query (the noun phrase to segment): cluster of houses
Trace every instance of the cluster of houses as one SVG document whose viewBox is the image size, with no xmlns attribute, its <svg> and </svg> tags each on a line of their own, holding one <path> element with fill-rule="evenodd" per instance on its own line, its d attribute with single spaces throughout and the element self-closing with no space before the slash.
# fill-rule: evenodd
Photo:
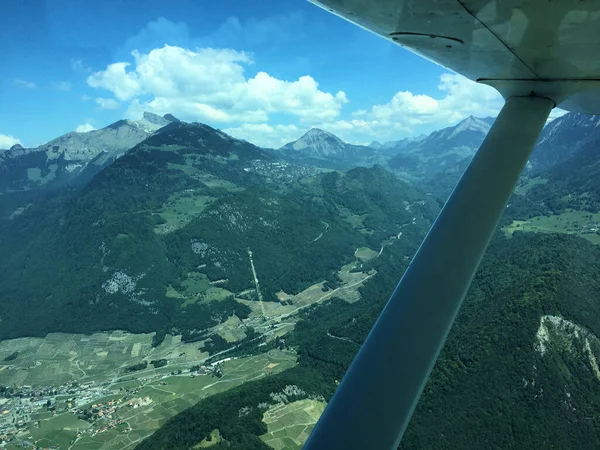
<svg viewBox="0 0 600 450">
<path fill-rule="evenodd" d="M 54 415 L 69 412 L 90 423 L 90 427 L 78 429 L 77 436 L 92 436 L 121 426 L 121 430 L 130 431 L 128 424 L 119 417 L 120 410 L 141 408 L 152 403 L 152 397 L 136 395 L 143 387 L 128 389 L 124 396 L 122 392 L 116 394 L 108 382 L 96 386 L 94 382 L 83 384 L 69 382 L 59 386 L 34 387 L 26 385 L 19 387 L 4 387 L 0 392 L 0 449 L 10 442 L 12 446 L 17 441 L 23 446 L 28 447 L 28 441 L 23 439 L 24 434 L 30 427 L 39 428 L 39 421 L 32 419 L 32 415 L 44 411 Z M 187 371 L 190 377 L 205 375 L 222 376 L 222 363 L 233 358 L 226 358 L 209 364 L 194 366 Z M 97 402 L 90 405 L 94 400 L 118 394 L 121 399 Z M 165 378 L 169 376 L 165 374 L 154 374 L 139 380 L 147 380 L 155 378 Z M 166 385 L 166 380 L 159 383 Z"/>
<path fill-rule="evenodd" d="M 253 160 L 251 163 L 251 167 L 244 168 L 244 172 L 254 172 L 264 176 L 270 181 L 285 181 L 290 182 L 302 177 L 308 176 L 313 174 L 317 171 L 311 166 L 291 164 L 283 161 L 277 161 L 273 162 L 262 160 Z"/>
</svg>

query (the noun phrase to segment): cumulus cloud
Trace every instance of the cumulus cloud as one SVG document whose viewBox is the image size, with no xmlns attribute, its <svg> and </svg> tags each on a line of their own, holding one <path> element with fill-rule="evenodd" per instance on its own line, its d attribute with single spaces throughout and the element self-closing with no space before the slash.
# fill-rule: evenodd
<svg viewBox="0 0 600 450">
<path fill-rule="evenodd" d="M 187 121 L 199 121 L 226 128 L 226 132 L 262 146 L 277 147 L 297 138 L 311 127 L 319 127 L 336 134 L 348 142 L 361 143 L 377 140 L 397 139 L 404 136 L 454 124 L 471 115 L 481 117 L 496 116 L 504 103 L 500 94 L 491 87 L 473 82 L 460 75 L 447 73 L 440 77 L 437 94 L 427 95 L 402 89 L 388 101 L 342 115 L 342 110 L 349 101 L 344 91 L 328 92 L 320 88 L 318 81 L 307 74 L 291 80 L 279 79 L 268 73 L 256 69 L 248 76 L 255 63 L 251 54 L 227 48 L 200 47 L 195 49 L 166 44 L 148 51 L 132 50 L 132 60 L 122 59 L 88 75 L 87 82 L 90 87 L 110 92 L 116 99 L 97 97 L 96 102 L 103 108 L 112 109 L 124 104 L 127 117 L 138 119 L 145 110 L 161 115 L 171 113 Z M 170 41 L 192 42 L 186 25 L 159 18 L 129 40 L 127 46 L 149 43 L 155 45 L 165 36 L 171 36 Z M 282 32 L 276 20 L 270 23 L 243 24 L 232 17 L 221 28 L 220 35 L 244 35 L 248 29 L 260 30 L 262 37 Z"/>
<path fill-rule="evenodd" d="M 95 130 L 95 127 L 89 123 L 85 123 L 85 124 L 78 125 L 75 130 L 75 132 L 82 133 L 83 133 Z"/>
<path fill-rule="evenodd" d="M 368 109 L 355 110 L 348 119 L 339 119 L 331 121 L 322 121 L 319 126 L 339 136 L 346 141 L 354 143 L 368 142 L 372 140 L 389 140 L 434 128 L 450 126 L 471 115 L 479 117 L 496 116 L 504 103 L 499 93 L 492 88 L 469 80 L 461 75 L 446 73 L 441 76 L 438 86 L 439 96 L 432 96 L 406 91 L 399 91 L 386 103 L 373 105 Z"/>
<path fill-rule="evenodd" d="M 406 91 L 399 91 L 386 103 L 373 105 L 370 109 L 354 111 L 348 118 L 337 118 L 329 120 L 316 116 L 305 125 L 315 126 L 335 134 L 349 143 L 363 144 L 376 140 L 390 140 L 434 129 L 453 125 L 470 115 L 481 117 L 496 116 L 503 104 L 503 99 L 493 88 L 473 82 L 460 75 L 446 73 L 441 76 L 438 86 L 439 95 L 432 96 Z M 310 127 L 302 126 L 294 130 L 285 125 L 272 126 L 268 124 L 252 124 L 246 123 L 240 126 L 230 128 L 225 131 L 235 136 L 269 147 L 278 147 L 297 138 Z"/>
<path fill-rule="evenodd" d="M 14 84 L 19 87 L 27 89 L 35 89 L 39 86 L 34 82 L 28 81 L 21 79 L 14 79 Z"/>
<path fill-rule="evenodd" d="M 253 77 L 247 78 L 244 72 L 246 66 L 254 64 L 248 53 L 227 49 L 202 48 L 195 50 L 166 45 L 146 53 L 133 51 L 134 63 L 118 62 L 110 65 L 104 70 L 91 74 L 86 81 L 92 87 L 111 91 L 120 101 L 130 101 L 129 115 L 137 117 L 141 111 L 146 110 L 161 114 L 172 113 L 185 119 L 207 121 L 214 123 L 245 122 L 266 122 L 271 114 L 285 114 L 294 116 L 302 121 L 333 120 L 339 116 L 342 105 L 348 101 L 344 92 L 340 91 L 334 94 L 320 90 L 317 81 L 307 75 L 292 81 L 278 79 L 264 72 L 259 72 Z"/>
<path fill-rule="evenodd" d="M 56 82 L 52 83 L 52 86 L 56 89 L 62 91 L 70 91 L 71 87 L 71 83 L 66 81 L 62 81 L 60 82 Z"/>
<path fill-rule="evenodd" d="M 500 94 L 494 89 L 488 86 L 474 82 L 460 75 L 447 73 L 441 76 L 438 89 L 442 95 L 437 99 L 427 95 L 415 94 L 408 91 L 397 92 L 388 103 L 372 106 L 370 110 L 364 110 L 356 111 L 353 115 L 372 122 L 376 121 L 381 126 L 397 125 L 409 129 L 415 126 L 430 124 L 451 125 L 471 115 L 481 117 L 496 116 L 504 103 Z"/>
<path fill-rule="evenodd" d="M 139 82 L 137 80 L 137 74 L 133 73 L 131 74 L 127 73 L 126 68 L 131 64 L 123 62 L 110 64 L 104 71 L 96 72 L 88 77 L 87 82 L 91 87 L 98 88 L 102 88 L 113 92 L 118 99 L 123 100 L 129 100 L 135 95 L 141 93 Z"/>
<path fill-rule="evenodd" d="M 303 129 L 299 129 L 295 124 L 283 125 L 271 125 L 264 123 L 245 123 L 238 127 L 225 128 L 223 131 L 230 135 L 239 139 L 243 139 L 256 145 L 267 148 L 278 148 L 286 144 L 299 138 L 309 128 Z"/>
<path fill-rule="evenodd" d="M 400 135 L 419 133 L 424 129 L 429 130 L 453 125 L 471 115 L 483 118 L 497 116 L 505 102 L 496 90 L 489 86 L 472 81 L 461 75 L 446 73 L 441 76 L 438 88 L 440 95 L 434 97 L 405 91 L 397 92 L 388 103 L 373 105 L 369 110 L 359 110 L 352 113 L 353 120 L 340 120 L 323 124 L 324 128 L 350 142 L 366 142 L 370 139 L 375 140 L 395 139 Z M 553 109 L 548 120 L 549 121 L 568 113 L 560 109 Z"/>
<path fill-rule="evenodd" d="M 112 110 L 117 109 L 121 106 L 120 105 L 116 100 L 109 98 L 96 98 L 96 103 L 103 109 L 108 109 Z"/>
<path fill-rule="evenodd" d="M 19 139 L 9 135 L 0 134 L 0 149 L 8 149 L 14 145 L 17 144 L 22 145 L 21 141 Z"/>
</svg>

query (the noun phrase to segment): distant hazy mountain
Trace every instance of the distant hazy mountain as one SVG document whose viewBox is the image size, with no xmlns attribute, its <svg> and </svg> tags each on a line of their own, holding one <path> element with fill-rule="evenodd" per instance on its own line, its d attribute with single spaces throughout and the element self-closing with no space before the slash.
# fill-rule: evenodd
<svg viewBox="0 0 600 450">
<path fill-rule="evenodd" d="M 448 170 L 467 157 L 471 157 L 482 142 L 493 122 L 493 118 L 480 119 L 471 116 L 455 126 L 436 131 L 427 136 L 423 135 L 382 143 L 375 141 L 368 146 L 349 144 L 329 132 L 314 128 L 297 140 L 286 144 L 274 153 L 285 160 L 292 162 L 340 170 L 344 170 L 354 167 L 370 167 L 376 164 L 386 166 L 402 178 L 410 180 L 419 180 L 433 173 Z"/>
<path fill-rule="evenodd" d="M 345 169 L 360 166 L 371 166 L 382 161 L 378 158 L 382 153 L 371 147 L 346 143 L 336 136 L 321 129 L 313 128 L 296 141 L 288 143 L 279 149 L 278 156 L 288 161 L 304 164 L 336 169 Z"/>
<path fill-rule="evenodd" d="M 429 177 L 439 173 L 462 172 L 467 163 L 481 144 L 494 121 L 494 117 L 482 119 L 471 116 L 454 126 L 435 131 L 415 145 L 408 145 L 388 162 L 389 167 L 398 174 L 416 178 Z M 529 174 L 538 174 L 568 160 L 586 145 L 600 140 L 600 117 L 577 113 L 569 113 L 549 123 L 543 130 L 528 163 Z M 370 145 L 379 150 L 387 145 L 376 143 Z"/>
<path fill-rule="evenodd" d="M 532 174 L 537 174 L 562 162 L 566 161 L 585 145 L 589 143 L 600 139 L 600 116 L 595 116 L 578 113 L 569 113 L 550 122 L 544 129 L 541 134 L 537 144 L 530 158 Z"/>
<path fill-rule="evenodd" d="M 83 133 L 70 132 L 36 148 L 24 148 L 17 144 L 7 151 L 0 153 L 0 192 L 31 189 L 42 186 L 53 186 L 88 180 L 109 163 L 165 125 L 178 120 L 171 115 L 161 116 L 145 112 L 140 121 L 121 120 L 104 128 Z"/>
<path fill-rule="evenodd" d="M 427 137 L 426 133 L 421 135 L 413 137 L 408 137 L 403 139 L 392 141 L 388 141 L 381 143 L 377 141 L 373 141 L 369 146 L 381 152 L 390 156 L 394 156 L 394 155 L 416 145 L 418 143 Z"/>
<path fill-rule="evenodd" d="M 461 161 L 473 155 L 482 142 L 493 123 L 494 119 L 490 118 L 481 119 L 470 116 L 454 126 L 435 131 L 425 138 L 419 141 L 416 145 L 407 147 L 406 149 L 390 159 L 388 163 L 388 167 L 400 175 L 408 178 L 419 179 L 425 176 L 450 169 L 451 170 Z"/>
</svg>

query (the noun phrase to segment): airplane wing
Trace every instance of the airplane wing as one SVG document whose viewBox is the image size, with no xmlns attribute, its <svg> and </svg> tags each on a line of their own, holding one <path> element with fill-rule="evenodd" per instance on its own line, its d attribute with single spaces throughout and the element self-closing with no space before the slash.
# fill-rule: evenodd
<svg viewBox="0 0 600 450">
<path fill-rule="evenodd" d="M 554 97 L 558 107 L 571 111 L 593 114 L 600 114 L 600 1 L 596 0 L 528 0 L 310 0 L 315 4 L 422 56 L 471 79 L 495 87 L 505 98 L 534 91 L 539 95 Z"/>
</svg>

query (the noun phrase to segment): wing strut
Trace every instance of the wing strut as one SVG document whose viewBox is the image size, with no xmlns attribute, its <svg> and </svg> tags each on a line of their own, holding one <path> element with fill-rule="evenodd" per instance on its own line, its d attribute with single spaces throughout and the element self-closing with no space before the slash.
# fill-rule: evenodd
<svg viewBox="0 0 600 450">
<path fill-rule="evenodd" d="M 360 449 L 397 449 L 418 400 L 508 200 L 554 104 L 552 100 L 533 95 L 526 97 L 512 97 L 507 100 L 493 126 L 438 217 L 351 365 L 304 447 L 309 450 Z"/>
</svg>

